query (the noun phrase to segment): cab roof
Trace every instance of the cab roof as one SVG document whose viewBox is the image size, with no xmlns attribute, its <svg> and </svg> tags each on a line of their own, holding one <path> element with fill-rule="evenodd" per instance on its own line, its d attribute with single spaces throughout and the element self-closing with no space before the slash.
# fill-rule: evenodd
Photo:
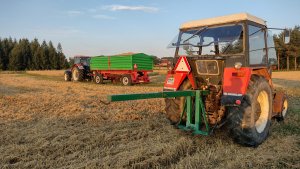
<svg viewBox="0 0 300 169">
<path fill-rule="evenodd" d="M 184 23 L 180 26 L 180 29 L 186 29 L 199 27 L 217 25 L 229 23 L 244 21 L 248 20 L 262 25 L 266 26 L 266 21 L 265 21 L 262 19 L 255 16 L 251 15 L 247 13 L 237 13 L 239 14 L 235 14 L 223 16 L 212 18 L 197 20 L 191 21 Z"/>
</svg>

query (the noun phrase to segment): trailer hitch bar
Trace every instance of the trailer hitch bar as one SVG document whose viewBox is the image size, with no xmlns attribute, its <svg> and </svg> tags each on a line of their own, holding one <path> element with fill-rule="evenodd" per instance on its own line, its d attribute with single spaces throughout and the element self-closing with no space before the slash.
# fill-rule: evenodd
<svg viewBox="0 0 300 169">
<path fill-rule="evenodd" d="M 145 99 L 160 98 L 166 98 L 185 97 L 185 105 L 182 113 L 181 114 L 179 123 L 177 125 L 178 128 L 185 131 L 192 131 L 194 135 L 195 134 L 208 135 L 210 134 L 210 130 L 204 104 L 203 103 L 202 96 L 208 95 L 209 91 L 207 90 L 187 90 L 183 91 L 167 91 L 152 93 L 127 94 L 113 95 L 109 95 L 107 99 L 109 103 L 110 102 L 122 101 L 137 100 Z M 184 114 L 186 114 L 186 122 L 184 122 L 183 117 L 184 119 Z M 194 105 L 194 110 L 193 108 Z"/>
</svg>

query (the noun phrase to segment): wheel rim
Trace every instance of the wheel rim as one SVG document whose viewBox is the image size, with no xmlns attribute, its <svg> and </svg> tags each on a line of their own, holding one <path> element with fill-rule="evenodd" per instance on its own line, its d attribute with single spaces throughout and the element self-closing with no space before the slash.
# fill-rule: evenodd
<svg viewBox="0 0 300 169">
<path fill-rule="evenodd" d="M 285 99 L 283 104 L 282 117 L 285 117 L 287 112 L 288 106 L 288 104 L 287 99 Z"/>
<path fill-rule="evenodd" d="M 67 78 L 67 74 L 64 75 L 65 81 L 69 80 Z"/>
<path fill-rule="evenodd" d="M 263 132 L 267 124 L 269 116 L 269 99 L 268 95 L 266 91 L 261 91 L 258 96 L 257 99 L 257 101 L 260 107 L 260 112 L 258 113 L 259 117 L 256 121 L 255 124 L 256 129 L 259 133 Z"/>
<path fill-rule="evenodd" d="M 124 77 L 123 80 L 122 80 L 124 85 L 127 85 L 129 81 L 130 80 L 126 77 Z"/>
<path fill-rule="evenodd" d="M 98 76 L 97 75 L 95 79 L 96 83 L 100 83 L 100 77 Z"/>
<path fill-rule="evenodd" d="M 73 74 L 73 78 L 76 82 L 78 79 L 78 71 L 76 70 L 74 70 Z"/>
</svg>

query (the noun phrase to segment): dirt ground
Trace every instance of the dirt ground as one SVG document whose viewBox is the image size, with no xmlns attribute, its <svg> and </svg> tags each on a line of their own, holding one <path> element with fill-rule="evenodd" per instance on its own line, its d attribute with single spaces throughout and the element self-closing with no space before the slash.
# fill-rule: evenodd
<svg viewBox="0 0 300 169">
<path fill-rule="evenodd" d="M 263 144 L 256 148 L 240 146 L 232 141 L 225 128 L 218 129 L 211 136 L 195 136 L 177 129 L 169 124 L 164 115 L 164 103 L 163 99 L 144 100 L 112 103 L 107 105 L 99 101 L 106 101 L 107 95 L 113 94 L 132 93 L 157 92 L 162 90 L 161 83 L 154 85 L 138 85 L 127 87 L 111 84 L 98 85 L 88 82 L 79 83 L 63 81 L 63 71 L 34 71 L 25 73 L 1 72 L 0 75 L 0 168 L 173 168 L 300 168 L 300 72 L 273 72 L 275 86 L 280 90 L 286 90 L 289 96 L 289 113 L 287 118 L 283 123 L 273 122 L 270 136 Z M 151 77 L 155 79 L 162 79 L 162 77 Z"/>
</svg>

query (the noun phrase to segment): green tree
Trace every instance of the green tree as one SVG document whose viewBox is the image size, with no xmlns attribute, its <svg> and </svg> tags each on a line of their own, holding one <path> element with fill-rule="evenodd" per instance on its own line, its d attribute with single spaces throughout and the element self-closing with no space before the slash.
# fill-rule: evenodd
<svg viewBox="0 0 300 169">
<path fill-rule="evenodd" d="M 58 69 L 60 68 L 58 54 L 56 51 L 56 49 L 54 47 L 52 42 L 50 40 L 48 45 L 49 53 L 49 58 L 51 69 Z"/>
<path fill-rule="evenodd" d="M 17 40 L 12 40 L 11 36 L 10 38 L 6 38 L 1 41 L 2 51 L 1 59 L 2 67 L 1 69 L 3 70 L 7 70 L 9 66 L 9 57 L 12 50 L 17 42 L 15 41 Z"/>
<path fill-rule="evenodd" d="M 275 45 L 277 53 L 278 58 L 280 62 L 279 68 L 282 69 L 286 69 L 290 70 L 290 68 L 292 68 L 297 69 L 300 62 L 300 27 L 298 26 L 296 26 L 292 29 L 290 29 L 290 43 L 286 44 L 283 41 L 284 32 L 282 32 L 278 35 L 275 35 L 274 37 Z"/>
<path fill-rule="evenodd" d="M 22 53 L 21 48 L 19 44 L 16 44 L 9 55 L 9 69 L 12 70 L 24 70 L 25 68 L 23 64 L 24 63 Z"/>
<path fill-rule="evenodd" d="M 57 50 L 59 62 L 60 67 L 59 67 L 60 69 L 64 68 L 68 68 L 69 66 L 69 64 L 63 52 L 63 50 L 61 44 L 62 43 L 58 43 Z"/>
<path fill-rule="evenodd" d="M 40 54 L 41 56 L 41 68 L 44 70 L 49 70 L 51 66 L 50 65 L 49 50 L 48 46 L 45 40 L 42 42 Z"/>
<path fill-rule="evenodd" d="M 40 68 L 39 65 L 39 61 L 40 57 L 39 59 L 40 56 L 37 55 L 38 51 L 40 47 L 40 45 L 38 41 L 39 40 L 35 38 L 30 44 L 30 46 L 32 57 L 32 61 L 30 67 L 30 69 L 37 70 L 41 69 Z"/>
</svg>

